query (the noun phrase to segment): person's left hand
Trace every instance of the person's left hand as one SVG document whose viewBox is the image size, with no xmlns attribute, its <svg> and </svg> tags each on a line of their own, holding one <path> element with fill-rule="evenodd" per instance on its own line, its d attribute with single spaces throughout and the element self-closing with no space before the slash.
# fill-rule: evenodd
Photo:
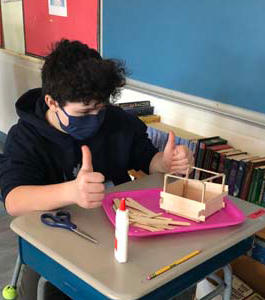
<svg viewBox="0 0 265 300">
<path fill-rule="evenodd" d="M 167 143 L 164 150 L 162 159 L 164 166 L 166 172 L 185 175 L 188 167 L 194 166 L 194 157 L 192 152 L 187 146 L 183 145 L 175 145 L 175 137 L 174 133 L 170 130 Z M 191 169 L 188 171 L 191 172 Z"/>
</svg>

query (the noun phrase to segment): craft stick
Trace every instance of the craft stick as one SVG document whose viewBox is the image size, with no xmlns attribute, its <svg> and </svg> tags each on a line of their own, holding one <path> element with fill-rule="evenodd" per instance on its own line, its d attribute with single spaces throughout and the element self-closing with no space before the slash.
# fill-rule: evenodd
<svg viewBox="0 0 265 300">
<path fill-rule="evenodd" d="M 155 224 L 156 225 L 152 225 L 152 227 L 159 228 L 167 230 L 171 230 L 176 228 L 176 226 L 165 225 L 161 225 Z"/>
<path fill-rule="evenodd" d="M 185 226 L 189 226 L 192 225 L 188 222 L 174 221 L 173 219 L 172 221 L 168 220 L 162 220 L 154 218 L 149 218 L 137 216 L 134 216 L 133 218 L 141 223 L 143 222 L 144 223 L 148 225 L 158 224 L 165 225 L 174 225 Z"/>
<path fill-rule="evenodd" d="M 158 217 L 164 213 L 160 212 L 162 213 L 158 213 L 155 215 L 151 216 L 141 211 L 140 211 L 137 209 L 129 207 L 128 209 L 130 213 L 142 216 L 154 218 L 160 218 Z"/>
<path fill-rule="evenodd" d="M 139 220 L 137 219 L 131 218 L 130 221 L 131 222 L 133 223 L 134 222 L 139 224 L 153 227 L 163 229 L 174 229 L 175 227 L 176 226 L 171 226 L 167 224 L 152 224 L 154 223 L 149 224 L 148 222 Z"/>
<path fill-rule="evenodd" d="M 157 216 L 156 219 L 166 220 L 170 221 L 174 220 L 171 218 L 163 217 Z"/>
<path fill-rule="evenodd" d="M 129 221 L 131 225 L 150 231 L 155 232 L 153 231 L 170 230 L 177 228 L 176 227 L 171 225 L 188 226 L 191 224 L 187 222 L 182 222 L 173 220 L 172 218 L 162 217 L 160 215 L 164 213 L 156 213 L 148 209 L 140 204 L 132 198 L 126 198 L 126 205 L 128 206 L 129 214 Z M 120 205 L 120 199 L 116 198 L 113 201 L 113 208 L 115 212 Z"/>
<path fill-rule="evenodd" d="M 150 225 L 157 224 L 164 225 L 168 225 L 168 222 L 163 220 L 160 220 L 149 218 L 137 216 L 134 216 L 133 219 L 137 222 L 141 223 L 142 224 Z"/>
<path fill-rule="evenodd" d="M 139 209 L 133 209 L 135 208 L 128 207 L 129 215 L 141 216 L 151 218 L 155 218 L 156 216 L 157 215 L 152 216 L 148 215 L 143 212 L 138 210 Z M 116 201 L 116 205 L 118 203 L 117 199 Z M 113 205 L 115 206 L 115 209 L 117 209 L 117 206 Z"/>
<path fill-rule="evenodd" d="M 130 225 L 137 227 L 150 231 L 154 232 L 159 231 L 160 231 L 160 229 L 145 225 L 144 225 L 137 223 L 133 223 Z"/>
<path fill-rule="evenodd" d="M 119 208 L 120 204 L 120 199 L 116 198 L 114 199 L 113 200 L 113 201 L 115 205 L 116 208 Z"/>
<path fill-rule="evenodd" d="M 192 224 L 188 222 L 177 221 L 173 220 L 168 222 L 170 223 L 168 224 L 176 225 L 185 226 L 189 226 Z"/>
<path fill-rule="evenodd" d="M 133 199 L 128 197 L 126 199 L 126 205 L 131 206 L 129 207 L 135 208 L 144 212 L 149 215 L 153 215 L 151 216 L 158 215 L 152 211 L 143 206 Z M 127 203 L 128 201 L 128 205 Z"/>
</svg>

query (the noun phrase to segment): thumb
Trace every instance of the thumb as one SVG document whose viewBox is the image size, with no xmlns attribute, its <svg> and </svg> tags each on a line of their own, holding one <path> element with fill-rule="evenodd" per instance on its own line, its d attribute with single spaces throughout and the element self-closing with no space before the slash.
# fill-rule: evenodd
<svg viewBox="0 0 265 300">
<path fill-rule="evenodd" d="M 88 146 L 83 145 L 81 148 L 82 152 L 82 165 L 81 170 L 87 171 L 89 172 L 93 172 L 92 157 L 91 152 Z"/>
<path fill-rule="evenodd" d="M 173 132 L 171 130 L 168 135 L 168 139 L 166 145 L 164 149 L 164 153 L 171 153 L 172 153 L 172 155 L 175 150 L 175 136 Z"/>
</svg>

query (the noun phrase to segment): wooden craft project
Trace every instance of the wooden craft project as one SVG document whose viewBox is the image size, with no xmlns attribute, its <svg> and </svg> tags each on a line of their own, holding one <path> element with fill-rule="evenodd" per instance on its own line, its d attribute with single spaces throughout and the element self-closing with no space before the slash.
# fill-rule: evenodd
<svg viewBox="0 0 265 300">
<path fill-rule="evenodd" d="M 226 175 L 194 167 L 190 168 L 212 174 L 214 175 L 203 180 L 188 179 L 188 169 L 187 172 L 186 177 L 181 177 L 171 174 L 165 174 L 163 191 L 160 194 L 160 208 L 165 210 L 166 212 L 186 218 L 198 222 L 204 222 L 207 217 L 224 208 L 225 204 L 223 199 L 227 194 L 228 190 L 228 186 L 224 184 Z M 212 180 L 222 177 L 222 184 L 212 182 Z M 169 183 L 168 182 L 170 178 L 174 180 L 173 182 Z"/>
<path fill-rule="evenodd" d="M 155 231 L 168 230 L 176 228 L 175 226 L 190 226 L 189 222 L 176 221 L 170 218 L 160 216 L 164 213 L 156 213 L 150 210 L 143 206 L 133 199 L 127 196 L 126 201 L 126 205 L 129 211 L 129 220 L 130 224 L 136 227 L 150 231 L 155 232 Z M 116 212 L 116 210 L 120 205 L 120 199 L 117 198 L 113 200 L 113 208 Z"/>
</svg>

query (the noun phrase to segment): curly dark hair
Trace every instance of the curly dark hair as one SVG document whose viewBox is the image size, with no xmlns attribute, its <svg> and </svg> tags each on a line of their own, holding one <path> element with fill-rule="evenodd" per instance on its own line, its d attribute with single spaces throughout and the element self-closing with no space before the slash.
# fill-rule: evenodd
<svg viewBox="0 0 265 300">
<path fill-rule="evenodd" d="M 65 106 L 67 102 L 82 102 L 88 105 L 91 100 L 95 100 L 99 103 L 107 104 L 110 100 L 110 95 L 114 100 L 119 94 L 121 89 L 125 84 L 125 80 L 126 70 L 123 62 L 117 60 L 107 59 L 102 59 L 100 55 L 97 51 L 78 41 L 71 41 L 63 39 L 54 45 L 51 53 L 45 58 L 45 62 L 42 68 L 42 90 L 44 95 L 49 95 L 58 102 L 61 107 Z"/>
</svg>

